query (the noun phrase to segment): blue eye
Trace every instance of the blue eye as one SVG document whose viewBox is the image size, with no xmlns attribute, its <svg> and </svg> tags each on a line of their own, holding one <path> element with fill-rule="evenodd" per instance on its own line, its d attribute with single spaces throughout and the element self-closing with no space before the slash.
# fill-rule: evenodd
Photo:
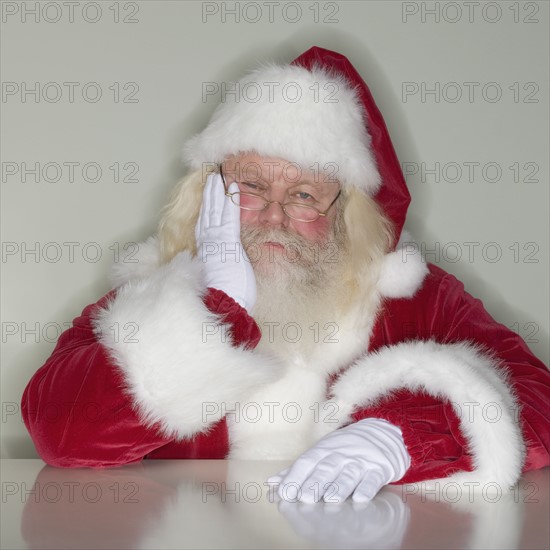
<svg viewBox="0 0 550 550">
<path fill-rule="evenodd" d="M 297 198 L 301 200 L 307 200 L 314 199 L 314 197 L 310 194 L 306 192 L 298 192 L 297 194 Z"/>
</svg>

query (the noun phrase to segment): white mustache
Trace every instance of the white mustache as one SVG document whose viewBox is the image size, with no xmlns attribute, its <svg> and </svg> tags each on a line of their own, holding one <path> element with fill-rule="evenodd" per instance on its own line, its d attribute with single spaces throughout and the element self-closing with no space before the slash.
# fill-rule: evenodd
<svg viewBox="0 0 550 550">
<path fill-rule="evenodd" d="M 265 227 L 253 225 L 248 226 L 242 225 L 241 230 L 241 239 L 244 250 L 248 255 L 252 264 L 257 264 L 260 260 L 275 264 L 284 269 L 313 270 L 309 276 L 314 276 L 313 271 L 326 270 L 333 271 L 336 263 L 341 263 L 341 243 L 332 235 L 319 241 L 313 241 L 295 233 L 291 233 L 283 229 Z M 281 245 L 283 249 L 280 254 L 276 254 L 264 247 L 268 243 L 275 243 Z"/>
<path fill-rule="evenodd" d="M 259 245 L 269 243 L 278 243 L 286 248 L 294 246 L 301 249 L 313 245 L 310 241 L 299 235 L 295 234 L 291 234 L 283 230 L 273 228 L 269 229 L 251 226 L 242 226 L 241 233 L 243 244 L 254 244 Z"/>
</svg>

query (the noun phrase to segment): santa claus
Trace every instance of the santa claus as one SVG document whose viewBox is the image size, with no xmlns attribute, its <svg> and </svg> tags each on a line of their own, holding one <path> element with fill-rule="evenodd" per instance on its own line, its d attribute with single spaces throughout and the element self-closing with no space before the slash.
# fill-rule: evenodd
<svg viewBox="0 0 550 550">
<path fill-rule="evenodd" d="M 184 146 L 190 173 L 180 182 L 160 221 L 158 233 L 140 245 L 137 260 L 114 265 L 112 291 L 81 314 L 61 337 L 52 355 L 27 385 L 22 404 L 24 420 L 44 461 L 58 467 L 106 467 L 155 458 L 288 459 L 289 468 L 272 477 L 282 498 L 305 501 L 369 500 L 387 483 L 450 481 L 485 490 L 490 485 L 508 489 L 525 471 L 549 465 L 548 414 L 550 373 L 516 334 L 494 320 L 455 277 L 424 261 L 410 236 L 402 230 L 410 198 L 383 119 L 365 83 L 346 57 L 314 46 L 289 65 L 266 64 L 242 77 L 216 110 L 207 128 Z M 53 403 L 65 414 L 47 415 Z"/>
</svg>

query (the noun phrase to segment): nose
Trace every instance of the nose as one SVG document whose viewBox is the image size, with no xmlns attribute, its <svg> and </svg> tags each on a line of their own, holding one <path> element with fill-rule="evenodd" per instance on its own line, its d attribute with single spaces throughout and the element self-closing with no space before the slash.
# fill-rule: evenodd
<svg viewBox="0 0 550 550">
<path fill-rule="evenodd" d="M 273 201 L 262 211 L 260 213 L 260 221 L 273 226 L 286 227 L 288 226 L 288 221 L 289 219 L 284 212 L 281 205 L 278 201 Z"/>
<path fill-rule="evenodd" d="M 286 197 L 286 193 L 284 189 L 276 189 L 272 188 L 268 198 L 271 202 L 264 210 L 260 212 L 259 220 L 261 223 L 268 224 L 272 226 L 286 228 L 288 225 L 290 218 L 283 212 L 282 204 Z"/>
</svg>

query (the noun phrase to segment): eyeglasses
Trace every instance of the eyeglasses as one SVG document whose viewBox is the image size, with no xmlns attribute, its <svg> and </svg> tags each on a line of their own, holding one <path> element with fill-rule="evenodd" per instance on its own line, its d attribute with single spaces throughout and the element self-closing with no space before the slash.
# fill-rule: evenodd
<svg viewBox="0 0 550 550">
<path fill-rule="evenodd" d="M 341 188 L 336 197 L 324 212 L 319 211 L 318 209 L 312 206 L 298 203 L 282 203 L 278 201 L 272 201 L 268 200 L 263 196 L 258 194 L 245 192 L 239 192 L 229 193 L 221 165 L 220 163 L 219 168 L 225 190 L 225 195 L 229 197 L 234 204 L 244 210 L 255 211 L 261 211 L 266 209 L 270 204 L 275 203 L 279 204 L 285 215 L 294 220 L 307 223 L 316 221 L 321 217 L 325 217 L 330 209 L 338 199 L 341 193 Z"/>
</svg>

